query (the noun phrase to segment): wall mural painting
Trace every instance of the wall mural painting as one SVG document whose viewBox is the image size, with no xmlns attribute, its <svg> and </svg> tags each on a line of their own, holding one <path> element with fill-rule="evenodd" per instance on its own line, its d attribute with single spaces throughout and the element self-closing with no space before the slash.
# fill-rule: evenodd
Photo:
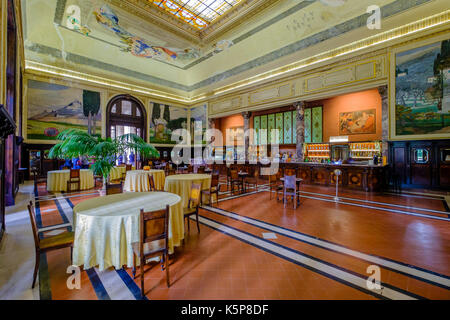
<svg viewBox="0 0 450 320">
<path fill-rule="evenodd" d="M 372 134 L 376 133 L 376 109 L 369 109 L 371 110 L 366 110 L 350 112 L 344 112 L 339 114 L 339 135 L 365 134 Z"/>
<path fill-rule="evenodd" d="M 396 54 L 395 87 L 395 97 L 396 101 L 395 120 L 396 135 L 402 136 L 407 135 L 450 134 L 450 39 L 440 42 L 406 51 Z"/>
<path fill-rule="evenodd" d="M 27 114 L 27 139 L 52 140 L 56 140 L 56 136 L 62 131 L 66 129 L 77 129 L 96 134 L 101 134 L 101 120 L 100 93 L 92 91 L 69 87 L 61 85 L 32 80 L 28 80 L 27 99 L 28 103 Z"/>
<path fill-rule="evenodd" d="M 193 143 L 200 140 L 202 144 L 206 144 L 205 134 L 207 127 L 207 105 L 202 106 L 196 107 L 191 109 L 191 124 L 190 128 L 191 132 L 191 142 Z"/>
<path fill-rule="evenodd" d="M 149 114 L 150 124 L 150 128 L 149 132 L 150 142 L 156 144 L 176 144 L 176 141 L 172 141 L 171 137 L 174 130 L 179 129 L 187 129 L 187 123 L 188 109 L 169 106 L 157 103 L 150 103 Z"/>
</svg>

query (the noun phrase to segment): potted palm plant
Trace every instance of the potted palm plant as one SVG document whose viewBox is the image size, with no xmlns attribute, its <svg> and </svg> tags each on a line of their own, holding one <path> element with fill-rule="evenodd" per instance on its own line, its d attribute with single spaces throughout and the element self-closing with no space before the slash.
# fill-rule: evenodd
<svg viewBox="0 0 450 320">
<path fill-rule="evenodd" d="M 103 176 L 103 189 L 105 189 L 106 183 L 109 179 L 110 173 L 115 164 L 117 154 L 121 154 L 126 150 L 134 150 L 145 158 L 159 157 L 159 153 L 155 147 L 145 142 L 142 138 L 135 134 L 126 134 L 114 139 L 110 138 L 103 138 L 98 135 L 91 135 L 86 132 L 74 129 L 69 129 L 61 132 L 56 138 L 61 141 L 51 148 L 49 154 L 49 158 L 70 158 L 82 156 L 90 157 L 96 159 L 91 168 L 95 174 Z"/>
</svg>

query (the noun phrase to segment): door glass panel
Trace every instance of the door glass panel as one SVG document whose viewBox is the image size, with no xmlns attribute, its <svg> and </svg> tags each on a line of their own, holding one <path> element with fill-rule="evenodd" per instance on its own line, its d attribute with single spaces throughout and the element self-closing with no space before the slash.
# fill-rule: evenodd
<svg viewBox="0 0 450 320">
<path fill-rule="evenodd" d="M 132 115 L 132 105 L 131 101 L 126 100 L 122 100 L 122 114 L 125 115 Z"/>
</svg>

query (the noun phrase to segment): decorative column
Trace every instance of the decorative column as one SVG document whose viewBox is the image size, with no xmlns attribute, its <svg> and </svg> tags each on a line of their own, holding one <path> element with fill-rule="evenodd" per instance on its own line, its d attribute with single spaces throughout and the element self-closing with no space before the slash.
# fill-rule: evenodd
<svg viewBox="0 0 450 320">
<path fill-rule="evenodd" d="M 305 103 L 306 102 L 302 101 L 300 102 L 294 103 L 294 105 L 296 109 L 296 142 L 297 140 L 296 149 L 296 159 L 301 162 L 304 161 L 304 156 L 303 147 L 305 138 L 304 134 L 305 128 L 304 119 Z"/>
<path fill-rule="evenodd" d="M 244 119 L 244 144 L 245 160 L 248 161 L 249 157 L 249 151 L 248 153 L 250 138 L 248 134 L 250 127 L 250 122 L 251 112 L 247 112 L 249 111 L 245 112 L 242 112 L 242 115 Z"/>
<path fill-rule="evenodd" d="M 388 91 L 388 87 L 389 86 L 385 85 L 384 86 L 380 86 L 378 87 L 378 91 L 380 95 L 382 104 L 382 116 L 381 114 L 382 120 L 382 156 L 386 156 L 387 159 L 389 159 L 388 154 L 389 127 L 389 110 Z"/>
</svg>

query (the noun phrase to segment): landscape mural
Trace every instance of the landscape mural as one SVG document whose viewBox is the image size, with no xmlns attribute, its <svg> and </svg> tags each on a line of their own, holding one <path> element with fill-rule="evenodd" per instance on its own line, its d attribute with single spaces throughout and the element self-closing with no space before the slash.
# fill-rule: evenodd
<svg viewBox="0 0 450 320">
<path fill-rule="evenodd" d="M 177 129 L 187 129 L 187 120 L 188 110 L 185 108 L 179 108 L 157 103 L 150 103 L 150 112 L 149 116 L 150 122 L 150 130 L 149 134 L 151 143 L 160 144 L 176 144 L 177 142 L 171 140 L 171 136 L 173 131 Z"/>
<path fill-rule="evenodd" d="M 27 139 L 52 140 L 56 140 L 56 136 L 62 131 L 66 129 L 77 129 L 96 134 L 101 134 L 101 120 L 100 93 L 92 91 L 69 87 L 61 85 L 32 80 L 28 80 L 27 99 L 28 104 L 27 115 Z"/>
<path fill-rule="evenodd" d="M 200 140 L 202 144 L 206 144 L 205 134 L 207 127 L 207 109 L 205 104 L 201 106 L 197 107 L 191 109 L 191 124 L 190 128 L 191 132 L 191 142 L 193 143 Z M 194 135 L 197 134 L 197 136 Z"/>
<path fill-rule="evenodd" d="M 395 90 L 396 108 L 395 113 L 396 135 L 409 135 L 450 134 L 450 88 L 449 84 L 450 74 L 450 39 L 440 42 L 410 50 L 400 53 L 396 55 L 396 82 Z"/>
</svg>

